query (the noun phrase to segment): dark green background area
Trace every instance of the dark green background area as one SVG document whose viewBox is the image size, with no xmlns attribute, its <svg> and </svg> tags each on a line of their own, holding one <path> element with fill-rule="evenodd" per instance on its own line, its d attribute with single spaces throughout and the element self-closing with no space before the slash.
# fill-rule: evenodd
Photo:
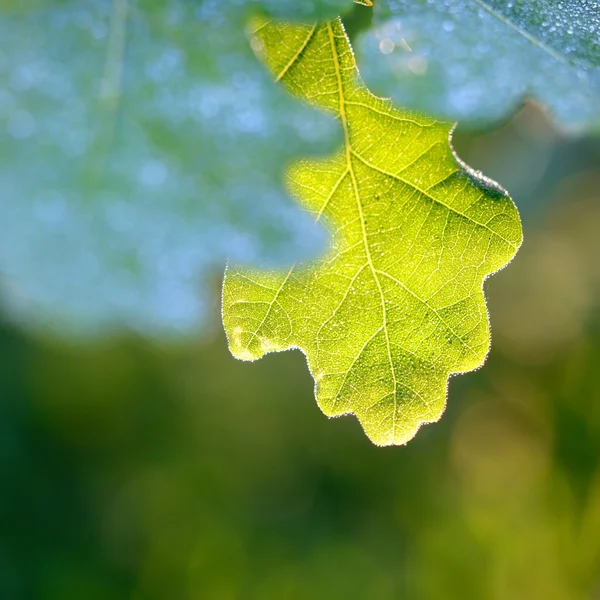
<svg viewBox="0 0 600 600">
<path fill-rule="evenodd" d="M 486 283 L 493 331 L 493 349 L 483 370 L 451 380 L 448 408 L 440 423 L 425 426 L 405 448 L 377 448 L 371 445 L 352 416 L 329 421 L 317 409 L 304 359 L 299 352 L 271 355 L 252 365 L 233 360 L 219 331 L 218 292 L 214 296 L 215 339 L 164 348 L 127 335 L 91 345 L 72 346 L 26 336 L 5 324 L 0 331 L 0 598 L 8 600 L 289 599 L 591 599 L 600 597 L 600 239 L 600 146 L 596 140 L 566 140 L 548 124 L 540 111 L 528 106 L 500 130 L 476 136 L 457 135 L 456 147 L 463 158 L 510 188 L 525 220 L 525 244 L 513 264 Z"/>
</svg>

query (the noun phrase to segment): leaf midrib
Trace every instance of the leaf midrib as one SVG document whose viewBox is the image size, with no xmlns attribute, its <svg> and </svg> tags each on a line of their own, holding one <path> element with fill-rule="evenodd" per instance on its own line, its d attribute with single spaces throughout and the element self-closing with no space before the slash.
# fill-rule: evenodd
<svg viewBox="0 0 600 600">
<path fill-rule="evenodd" d="M 361 226 L 362 236 L 365 253 L 369 268 L 378 289 L 381 303 L 383 324 L 381 328 L 385 337 L 387 354 L 393 381 L 393 388 L 394 408 L 392 422 L 392 436 L 394 440 L 396 436 L 397 402 L 397 388 L 398 384 L 392 356 L 387 320 L 387 309 L 385 303 L 385 297 L 377 271 L 372 260 L 365 223 L 364 215 L 356 178 L 352 161 L 352 149 L 350 141 L 350 136 L 346 113 L 344 87 L 337 49 L 332 25 L 328 21 L 327 28 L 333 59 L 338 87 L 340 117 L 344 132 L 346 162 L 347 160 L 347 170 L 350 174 Z"/>
</svg>

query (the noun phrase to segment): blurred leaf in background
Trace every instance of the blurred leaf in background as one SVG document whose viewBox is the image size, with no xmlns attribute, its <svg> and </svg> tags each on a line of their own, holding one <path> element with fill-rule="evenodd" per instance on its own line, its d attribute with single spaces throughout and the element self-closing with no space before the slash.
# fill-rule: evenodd
<svg viewBox="0 0 600 600">
<path fill-rule="evenodd" d="M 336 139 L 334 121 L 301 105 L 276 86 L 253 54 L 244 31 L 250 16 L 262 8 L 282 17 L 314 18 L 333 15 L 352 5 L 351 0 L 312 0 L 308 2 L 234 2 L 171 0 L 32 1 L 24 3 L 0 2 L 0 84 L 0 204 L 3 232 L 0 243 L 3 300 L 18 320 L 29 326 L 51 326 L 62 333 L 95 333 L 124 326 L 155 336 L 195 331 L 205 315 L 207 274 L 221 271 L 227 257 L 248 263 L 288 264 L 301 257 L 313 256 L 322 249 L 325 235 L 288 199 L 282 185 L 284 168 L 292 158 L 331 148 Z"/>
<path fill-rule="evenodd" d="M 600 277 L 598 254 L 600 168 L 598 139 L 565 140 L 535 107 L 528 107 L 502 129 L 476 136 L 458 132 L 455 141 L 460 155 L 475 166 L 498 164 L 495 176 L 519 159 L 521 144 L 530 144 L 532 170 L 515 170 L 513 183 L 527 212 L 524 246 L 514 263 L 486 284 L 495 341 L 485 369 L 450 382 L 450 400 L 444 419 L 434 427 L 425 427 L 406 448 L 373 448 L 354 419 L 325 420 L 312 400 L 312 384 L 300 352 L 282 353 L 251 365 L 232 360 L 222 336 L 207 345 L 156 346 L 129 336 L 94 346 L 59 346 L 33 340 L 5 326 L 0 336 L 0 444 L 2 455 L 0 509 L 0 598 L 145 600 L 357 598 L 429 600 L 590 600 L 600 593 Z"/>
<path fill-rule="evenodd" d="M 529 97 L 541 102 L 562 125 L 574 129 L 600 129 L 600 4 L 594 1 L 566 0 L 559 2 L 536 0 L 507 2 L 503 0 L 384 0 L 374 5 L 374 25 L 357 43 L 358 62 L 367 84 L 374 93 L 391 97 L 398 103 L 442 118 L 461 121 L 472 126 L 481 127 L 508 117 Z"/>
</svg>

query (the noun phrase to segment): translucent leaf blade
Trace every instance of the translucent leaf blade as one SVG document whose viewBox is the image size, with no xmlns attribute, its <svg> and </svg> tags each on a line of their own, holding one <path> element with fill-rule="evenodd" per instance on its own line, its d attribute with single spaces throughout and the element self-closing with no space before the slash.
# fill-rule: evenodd
<svg viewBox="0 0 600 600">
<path fill-rule="evenodd" d="M 314 378 L 317 403 L 328 417 L 354 412 L 370 438 L 378 445 L 401 444 L 412 438 L 421 424 L 437 420 L 444 408 L 449 375 L 471 370 L 483 364 L 489 347 L 489 325 L 482 287 L 484 279 L 512 259 L 521 241 L 521 225 L 515 206 L 503 190 L 463 166 L 455 157 L 449 143 L 450 126 L 414 113 L 397 110 L 389 101 L 376 98 L 359 82 L 351 49 L 339 21 L 320 26 L 309 27 L 269 24 L 259 29 L 266 59 L 273 72 L 296 94 L 337 114 L 345 131 L 345 146 L 331 159 L 296 163 L 289 171 L 289 186 L 294 196 L 316 220 L 325 224 L 333 238 L 329 253 L 321 260 L 298 264 L 286 271 L 266 272 L 229 266 L 223 287 L 223 319 L 232 353 L 240 359 L 254 360 L 269 352 L 299 347 L 305 354 Z"/>
</svg>

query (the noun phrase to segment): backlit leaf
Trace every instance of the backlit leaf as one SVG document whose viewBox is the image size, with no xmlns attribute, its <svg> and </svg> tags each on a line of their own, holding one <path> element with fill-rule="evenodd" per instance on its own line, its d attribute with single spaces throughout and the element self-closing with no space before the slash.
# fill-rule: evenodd
<svg viewBox="0 0 600 600">
<path fill-rule="evenodd" d="M 271 71 L 295 94 L 336 114 L 346 134 L 343 148 L 330 159 L 298 162 L 289 171 L 289 185 L 293 194 L 311 214 L 331 231 L 333 241 L 326 257 L 315 262 L 300 263 L 285 271 L 259 271 L 231 265 L 227 270 L 223 289 L 223 318 L 231 350 L 238 359 L 254 360 L 269 352 L 299 347 L 305 354 L 314 379 L 317 402 L 326 415 L 356 414 L 369 437 L 377 444 L 403 444 L 412 437 L 422 423 L 438 420 L 444 408 L 449 375 L 474 369 L 484 362 L 491 339 L 482 286 L 485 277 L 504 266 L 514 255 L 521 241 L 520 218 L 510 198 L 495 184 L 468 170 L 454 155 L 449 142 L 450 126 L 413 113 L 398 110 L 388 101 L 375 98 L 358 80 L 352 51 L 339 20 L 319 27 L 263 24 L 256 35 Z"/>
</svg>

